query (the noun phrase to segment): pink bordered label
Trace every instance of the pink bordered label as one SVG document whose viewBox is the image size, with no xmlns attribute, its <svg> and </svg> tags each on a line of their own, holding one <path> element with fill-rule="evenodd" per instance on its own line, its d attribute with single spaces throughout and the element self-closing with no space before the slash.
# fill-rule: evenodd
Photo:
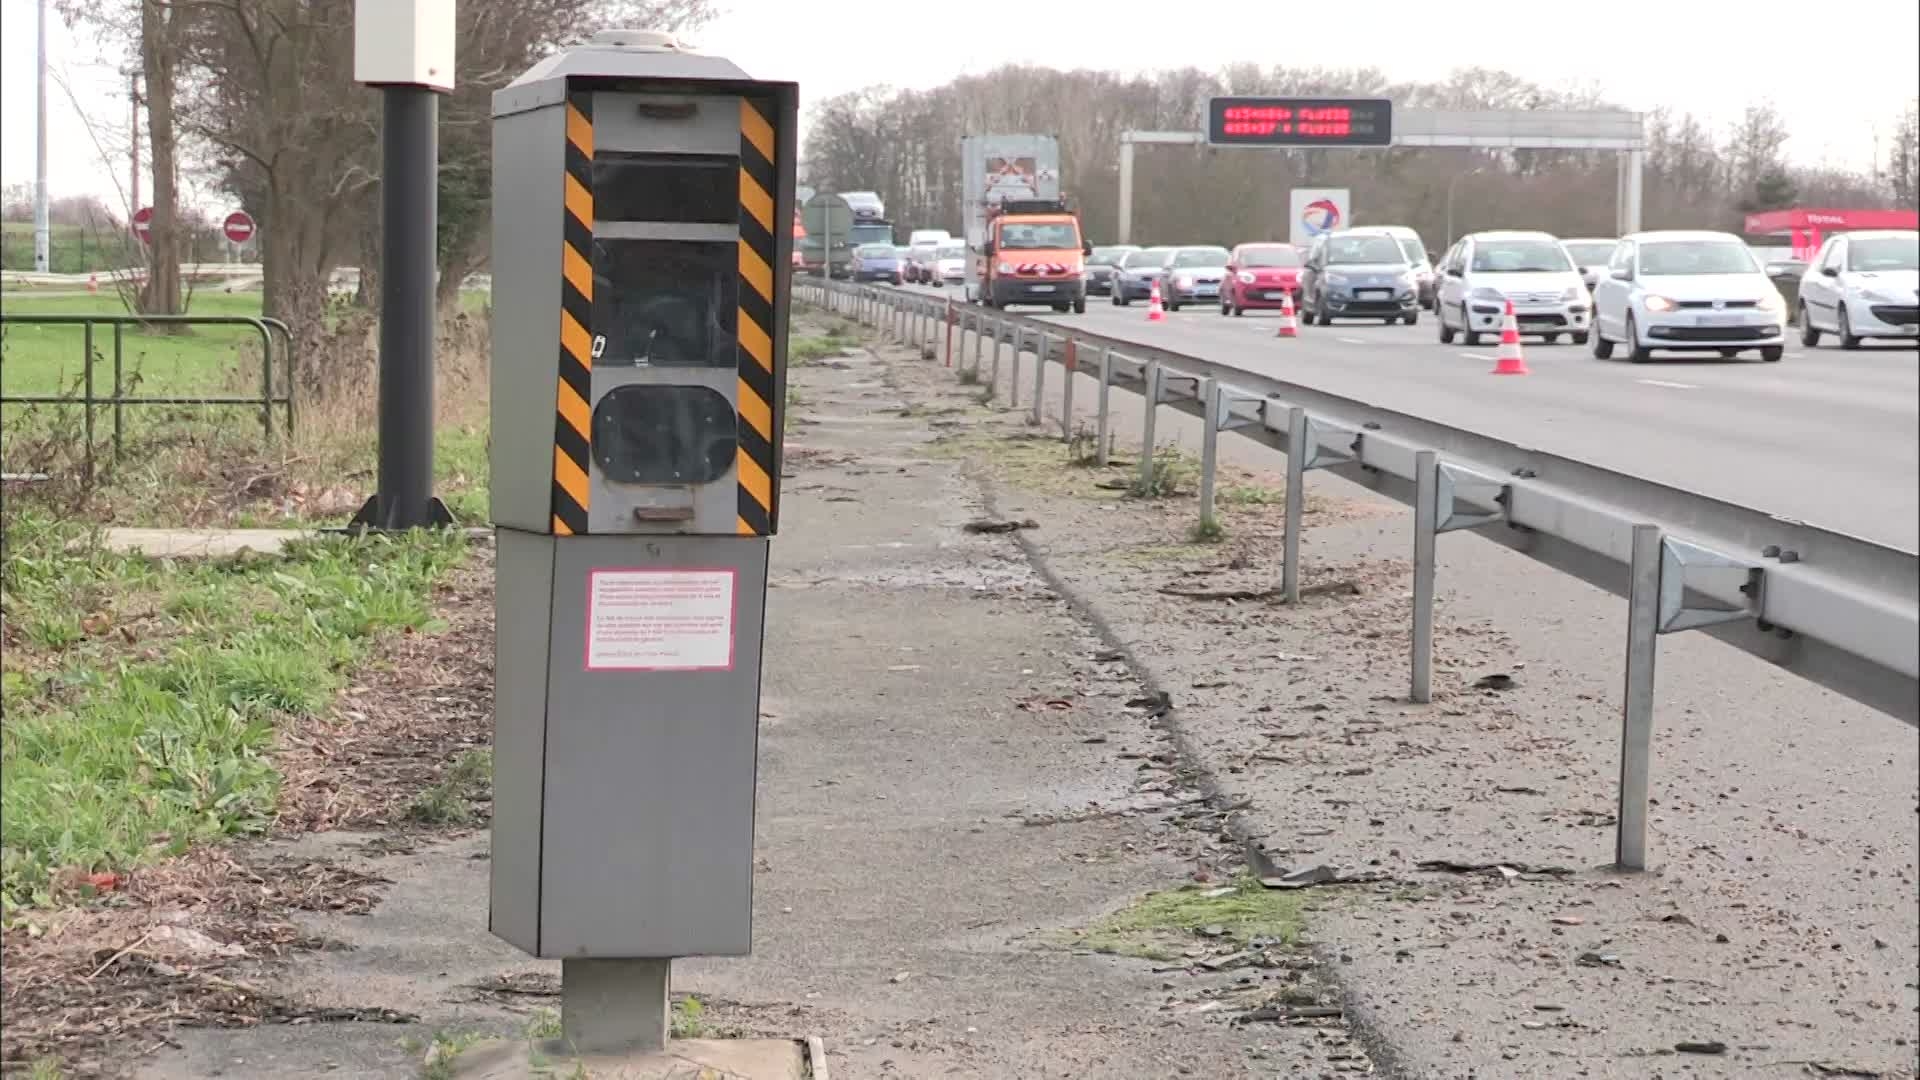
<svg viewBox="0 0 1920 1080">
<path fill-rule="evenodd" d="M 683 569 L 673 570 L 595 569 L 588 574 L 584 668 L 589 671 L 682 671 L 729 670 L 733 667 L 736 571 L 729 569 Z"/>
</svg>

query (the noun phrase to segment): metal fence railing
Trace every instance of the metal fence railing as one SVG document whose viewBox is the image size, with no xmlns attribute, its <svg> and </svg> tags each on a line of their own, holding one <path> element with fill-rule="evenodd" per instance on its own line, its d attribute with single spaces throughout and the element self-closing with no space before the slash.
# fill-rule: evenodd
<svg viewBox="0 0 1920 1080">
<path fill-rule="evenodd" d="M 80 326 L 82 365 L 80 393 L 0 393 L 0 405 L 40 405 L 83 408 L 85 440 L 90 454 L 96 440 L 96 415 L 99 410 L 110 410 L 114 454 L 121 452 L 127 406 L 181 406 L 258 408 L 263 431 L 269 439 L 276 434 L 276 409 L 283 410 L 285 432 L 291 434 L 295 425 L 295 347 L 290 329 L 283 321 L 269 317 L 229 316 L 97 314 L 47 314 L 0 312 L 0 328 L 12 325 Z M 136 395 L 127 393 L 126 328 L 153 325 L 212 326 L 245 326 L 257 331 L 261 341 L 260 388 L 258 395 Z M 111 392 L 103 395 L 100 375 L 95 368 L 104 359 L 111 359 Z M 97 328 L 109 328 L 110 352 L 103 357 Z M 276 352 L 282 356 L 278 363 L 280 377 L 276 382 Z M 276 337 L 283 345 L 276 351 Z"/>
<path fill-rule="evenodd" d="M 1020 406 L 1023 353 L 1034 359 L 1029 385 L 1033 423 L 1041 423 L 1048 365 L 1058 362 L 1064 369 L 1061 438 L 1075 438 L 1074 371 L 1097 379 L 1095 453 L 1110 450 L 1112 386 L 1142 395 L 1142 481 L 1154 467 L 1154 416 L 1164 404 L 1202 420 L 1200 519 L 1211 521 L 1218 436 L 1228 431 L 1280 450 L 1287 461 L 1281 595 L 1298 599 L 1305 472 L 1323 469 L 1414 507 L 1410 699 L 1431 700 L 1437 535 L 1464 529 L 1629 600 L 1617 848 L 1619 865 L 1644 870 L 1653 716 L 1653 671 L 1658 636 L 1696 629 L 1803 678 L 1905 721 L 1920 724 L 1920 556 L 1906 551 L 1200 358 L 919 293 L 808 279 L 794 284 L 797 297 L 868 324 L 932 357 L 944 340 L 947 364 L 990 388 L 998 384 L 1003 349 L 1011 345 L 1010 404 Z"/>
</svg>

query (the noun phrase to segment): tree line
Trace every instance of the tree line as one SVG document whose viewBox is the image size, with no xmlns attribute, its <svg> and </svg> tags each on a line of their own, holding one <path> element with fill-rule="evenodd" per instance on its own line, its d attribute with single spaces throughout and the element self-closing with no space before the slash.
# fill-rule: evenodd
<svg viewBox="0 0 1920 1080">
<path fill-rule="evenodd" d="M 182 291 L 177 266 L 187 248 L 192 224 L 179 205 L 182 175 L 203 176 L 258 223 L 265 311 L 308 335 L 323 332 L 329 274 L 343 265 L 363 268 L 358 303 L 371 306 L 378 294 L 380 94 L 353 81 L 353 0 L 56 0 L 63 17 L 137 72 L 152 179 L 151 271 L 138 302 L 143 312 L 181 311 Z M 440 99 L 438 256 L 442 301 L 452 301 L 463 279 L 486 266 L 491 180 L 491 95 L 545 56 L 607 26 L 634 25 L 671 29 L 697 25 L 712 15 L 712 0 L 460 0 L 457 9 L 456 90 Z"/>
<path fill-rule="evenodd" d="M 1147 74 L 1009 66 L 921 91 L 875 86 L 826 99 L 813 107 L 803 156 L 809 184 L 822 190 L 876 190 L 901 227 L 960 227 L 962 193 L 958 141 L 961 133 L 1051 133 L 1060 138 L 1062 180 L 1095 243 L 1117 235 L 1119 137 L 1128 130 L 1203 130 L 1208 97 L 1219 95 L 1390 97 L 1398 108 L 1466 110 L 1585 110 L 1613 108 L 1598 91 L 1551 90 L 1504 71 L 1469 67 L 1438 83 L 1395 83 L 1378 70 L 1265 67 L 1243 63 L 1215 72 L 1186 68 Z M 1142 243 L 1220 243 L 1287 238 L 1289 188 L 1349 187 L 1358 220 L 1411 225 L 1436 246 L 1447 233 L 1450 203 L 1453 234 L 1495 227 L 1544 229 L 1565 236 L 1611 236 L 1615 230 L 1616 154 L 1559 150 L 1385 149 L 1244 150 L 1145 144 L 1135 149 L 1133 240 Z M 1920 174 L 1920 110 L 1910 102 L 1894 121 L 1890 151 L 1870 174 L 1791 163 L 1784 153 L 1789 133 L 1775 109 L 1760 102 L 1721 132 L 1682 110 L 1658 109 L 1647 116 L 1642 225 L 1739 230 L 1745 213 L 1794 205 L 1913 206 Z"/>
</svg>

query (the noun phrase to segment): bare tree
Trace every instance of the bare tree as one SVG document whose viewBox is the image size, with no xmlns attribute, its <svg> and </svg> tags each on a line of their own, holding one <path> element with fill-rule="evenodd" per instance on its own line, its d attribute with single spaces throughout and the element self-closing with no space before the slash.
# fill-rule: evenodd
<svg viewBox="0 0 1920 1080">
<path fill-rule="evenodd" d="M 1886 173 L 1887 181 L 1896 204 L 1903 207 L 1912 207 L 1920 202 L 1920 99 L 1908 103 L 1895 125 Z"/>
</svg>

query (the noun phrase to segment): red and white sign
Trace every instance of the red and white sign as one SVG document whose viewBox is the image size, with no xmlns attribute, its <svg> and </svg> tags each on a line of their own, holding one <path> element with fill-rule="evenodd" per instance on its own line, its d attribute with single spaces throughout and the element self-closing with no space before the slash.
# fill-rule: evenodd
<svg viewBox="0 0 1920 1080">
<path fill-rule="evenodd" d="M 154 214 L 153 207 L 143 207 L 136 211 L 132 218 L 132 227 L 138 238 L 144 243 L 151 244 L 151 224 Z"/>
<path fill-rule="evenodd" d="M 224 218 L 223 231 L 226 238 L 235 245 L 244 245 L 253 238 L 256 228 L 254 220 L 245 211 L 235 211 Z"/>
<path fill-rule="evenodd" d="M 653 570 L 599 569 L 589 573 L 586 619 L 585 670 L 592 671 L 729 670 L 733 667 L 735 570 Z"/>
</svg>

